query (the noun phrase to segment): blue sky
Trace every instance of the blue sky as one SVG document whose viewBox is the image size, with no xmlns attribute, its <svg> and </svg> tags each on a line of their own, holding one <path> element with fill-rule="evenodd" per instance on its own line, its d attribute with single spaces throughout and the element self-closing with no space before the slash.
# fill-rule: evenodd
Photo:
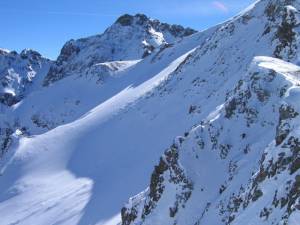
<svg viewBox="0 0 300 225">
<path fill-rule="evenodd" d="M 45 56 L 50 58 L 55 59 L 59 53 L 62 46 L 68 39 L 75 39 L 91 35 L 101 33 L 121 15 L 127 13 L 131 14 L 142 13 L 165 22 L 179 24 L 201 30 L 223 21 L 238 13 L 241 10 L 251 4 L 255 0 L 221 0 L 217 1 L 213 0 L 104 0 L 19 0 L 0 0 L 0 25 L 1 29 L 0 42 L 0 48 L 4 48 L 19 51 L 25 48 L 31 48 L 37 50 Z"/>
</svg>

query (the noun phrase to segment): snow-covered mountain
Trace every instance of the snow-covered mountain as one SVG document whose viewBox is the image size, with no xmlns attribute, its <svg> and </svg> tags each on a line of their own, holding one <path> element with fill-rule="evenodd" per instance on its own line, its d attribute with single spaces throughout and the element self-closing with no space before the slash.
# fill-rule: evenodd
<svg viewBox="0 0 300 225">
<path fill-rule="evenodd" d="M 141 13 L 134 16 L 128 15 L 127 14 L 122 16 L 110 27 L 102 34 L 77 40 L 72 40 L 66 43 L 62 49 L 61 53 L 56 62 L 51 68 L 44 84 L 47 85 L 52 82 L 63 78 L 70 75 L 87 75 L 93 73 L 102 73 L 101 63 L 114 61 L 137 60 L 144 58 L 150 54 L 156 49 L 162 46 L 167 46 L 185 37 L 195 33 L 195 30 L 177 25 L 171 25 L 155 20 L 149 18 Z"/>
<path fill-rule="evenodd" d="M 3 139 L 6 149 L 1 161 L 0 194 L 0 224 L 41 224 L 166 225 L 285 224 L 298 225 L 300 220 L 299 107 L 300 68 L 299 63 L 299 0 L 260 0 L 232 19 L 202 32 L 164 24 L 141 15 L 131 16 L 125 15 L 101 35 L 69 42 L 64 46 L 58 60 L 54 62 L 41 85 L 16 104 L 3 107 L 0 116 L 2 127 L 9 126 L 9 131 Z"/>
<path fill-rule="evenodd" d="M 118 82 L 114 85 L 112 80 L 119 80 L 117 75 L 123 73 L 139 62 L 146 55 L 145 51 L 149 53 L 160 48 L 165 48 L 197 31 L 177 25 L 171 25 L 151 19 L 140 13 L 134 16 L 123 15 L 110 27 L 102 34 L 91 37 L 70 41 L 65 44 L 57 60 L 53 62 L 42 57 L 39 53 L 32 50 L 24 50 L 19 54 L 13 51 L 1 50 L 1 72 L 2 90 L 0 97 L 1 102 L 0 127 L 0 143 L 2 153 L 6 151 L 11 140 L 10 136 L 16 129 L 20 129 L 31 135 L 38 134 L 62 124 L 73 121 L 86 113 L 90 110 L 111 97 L 123 88 L 126 83 Z M 71 75 L 66 88 L 66 83 L 61 83 L 52 88 L 42 87 Z M 16 105 L 27 95 L 27 99 Z M 101 97 L 94 98 L 100 93 Z M 84 94 L 79 90 L 85 90 Z"/>
</svg>

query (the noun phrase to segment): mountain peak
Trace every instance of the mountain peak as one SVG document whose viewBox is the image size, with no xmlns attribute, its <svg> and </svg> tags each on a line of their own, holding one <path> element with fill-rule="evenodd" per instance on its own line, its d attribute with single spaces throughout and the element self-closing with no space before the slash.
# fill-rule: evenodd
<svg viewBox="0 0 300 225">
<path fill-rule="evenodd" d="M 190 28 L 185 28 L 179 25 L 172 25 L 158 21 L 160 20 L 152 19 L 143 14 L 132 15 L 126 14 L 118 18 L 115 23 L 111 26 L 102 34 L 76 40 L 70 40 L 62 48 L 61 53 L 56 62 L 51 68 L 45 81 L 45 85 L 65 77 L 72 74 L 87 74 L 91 66 L 101 63 L 113 61 L 134 60 L 138 60 L 144 58 L 160 47 L 166 44 L 171 44 L 176 42 L 187 36 L 194 34 L 196 31 Z"/>
<path fill-rule="evenodd" d="M 173 36 L 178 37 L 182 37 L 191 35 L 197 32 L 197 31 L 189 27 L 185 28 L 183 26 L 174 24 L 163 23 L 156 19 L 153 19 L 141 13 L 139 13 L 134 15 L 126 14 L 123 15 L 118 18 L 115 23 L 125 27 L 130 26 L 135 26 L 133 25 L 151 27 L 155 29 L 156 30 L 169 31 Z"/>
<path fill-rule="evenodd" d="M 135 22 L 137 22 L 141 24 L 142 23 L 144 23 L 151 20 L 145 15 L 143 14 L 129 15 L 131 14 L 125 14 L 121 16 L 115 21 L 117 22 L 114 22 L 123 26 L 129 26 L 133 24 Z"/>
</svg>

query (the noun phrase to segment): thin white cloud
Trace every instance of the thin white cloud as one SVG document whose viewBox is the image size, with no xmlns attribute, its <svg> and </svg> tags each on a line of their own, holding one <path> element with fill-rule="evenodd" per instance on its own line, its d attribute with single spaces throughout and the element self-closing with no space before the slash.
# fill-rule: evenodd
<svg viewBox="0 0 300 225">
<path fill-rule="evenodd" d="M 229 8 L 223 3 L 219 1 L 213 1 L 212 4 L 214 7 L 215 8 L 223 12 L 227 13 L 229 12 Z"/>
</svg>

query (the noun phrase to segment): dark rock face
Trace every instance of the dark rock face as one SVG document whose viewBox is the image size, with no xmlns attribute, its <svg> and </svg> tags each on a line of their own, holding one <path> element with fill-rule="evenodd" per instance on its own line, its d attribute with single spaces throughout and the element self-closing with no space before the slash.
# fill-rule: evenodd
<svg viewBox="0 0 300 225">
<path fill-rule="evenodd" d="M 23 96 L 15 96 L 9 93 L 4 93 L 0 95 L 0 103 L 5 104 L 3 105 L 11 106 L 19 102 L 22 97 Z"/>
<path fill-rule="evenodd" d="M 299 162 L 300 143 L 297 137 L 291 136 L 282 146 L 279 152 L 279 156 L 277 160 L 271 159 L 273 160 L 266 161 L 266 155 L 272 153 L 266 153 L 263 157 L 261 161 L 260 171 L 255 177 L 252 189 L 257 190 L 258 186 L 267 180 L 277 179 L 278 176 L 288 170 L 289 170 L 291 175 L 297 172 L 300 168 Z M 273 199 L 272 206 L 268 209 L 263 209 L 261 213 L 261 217 L 265 217 L 266 220 L 277 208 L 284 209 L 284 213 L 282 219 L 283 224 L 288 224 L 288 219 L 291 214 L 297 210 L 299 210 L 297 201 L 300 197 L 300 187 L 299 183 L 300 179 L 299 175 L 296 175 L 294 180 L 286 179 L 285 189 L 285 193 L 279 194 L 279 190 L 276 191 Z M 263 196 L 255 190 L 253 197 L 259 196 Z M 289 153 L 284 153 L 287 151 Z"/>
<path fill-rule="evenodd" d="M 197 32 L 196 30 L 189 28 L 184 28 L 183 26 L 179 25 L 172 25 L 165 23 L 161 23 L 161 22 L 157 20 L 153 20 L 143 14 L 136 14 L 135 16 L 127 14 L 125 14 L 117 19 L 116 23 L 117 23 L 123 26 L 132 26 L 135 20 L 138 25 L 140 25 L 153 26 L 156 30 L 167 31 L 171 33 L 174 37 L 183 37 L 191 35 Z"/>
<path fill-rule="evenodd" d="M 121 211 L 122 225 L 130 225 L 137 217 L 137 213 L 138 213 L 136 208 L 132 207 L 131 209 L 128 209 L 124 207 L 121 209 Z"/>
<path fill-rule="evenodd" d="M 141 25 L 147 23 L 145 22 L 149 21 L 149 19 L 146 15 L 142 14 L 136 14 L 135 16 L 127 14 L 123 15 L 117 19 L 116 23 L 118 23 L 122 25 L 123 26 L 128 26 L 133 25 L 133 22 L 136 17 L 137 19 L 137 24 Z"/>
<path fill-rule="evenodd" d="M 14 131 L 10 128 L 0 128 L 0 159 L 2 158 L 4 154 L 8 151 L 8 149 L 10 146 L 12 142 L 12 140 L 11 136 L 13 132 Z"/>
<path fill-rule="evenodd" d="M 279 43 L 276 48 L 274 54 L 277 58 L 282 58 L 282 52 L 286 49 L 287 49 L 289 57 L 289 59 L 293 58 L 295 51 L 297 48 L 295 42 L 296 44 L 296 32 L 293 30 L 295 29 L 297 25 L 297 21 L 296 16 L 294 12 L 290 11 L 289 12 L 287 8 L 283 11 L 282 21 L 279 27 L 278 27 L 276 35 L 279 40 Z"/>
<path fill-rule="evenodd" d="M 73 56 L 74 57 L 78 52 L 79 54 L 80 49 L 76 44 L 74 40 L 70 40 L 72 41 L 68 41 L 63 47 L 60 54 L 58 59 L 58 63 L 62 63 L 63 61 L 67 61 L 69 58 Z"/>
<path fill-rule="evenodd" d="M 122 25 L 123 26 L 128 26 L 132 25 L 134 17 L 133 19 L 133 16 L 129 15 L 130 14 L 126 14 L 122 16 L 117 19 L 116 23 L 118 23 Z"/>
<path fill-rule="evenodd" d="M 138 210 L 141 210 L 141 215 L 140 215 L 143 220 L 156 208 L 156 205 L 161 198 L 164 193 L 165 189 L 166 182 L 169 182 L 175 185 L 180 185 L 180 189 L 176 195 L 176 200 L 173 206 L 169 208 L 169 216 L 174 217 L 180 209 L 185 207 L 185 204 L 191 196 L 193 188 L 193 184 L 186 176 L 184 172 L 179 163 L 179 155 L 178 148 L 174 143 L 170 149 L 166 151 L 164 157 L 161 158 L 158 165 L 154 167 L 154 171 L 151 176 L 150 186 L 149 191 L 149 195 L 145 202 L 144 206 L 137 204 L 132 207 L 128 208 L 124 207 L 121 212 L 122 218 L 122 225 L 131 225 L 138 216 Z M 166 181 L 166 177 L 168 178 Z"/>
<path fill-rule="evenodd" d="M 279 123 L 276 130 L 276 135 L 275 139 L 276 141 L 276 145 L 280 145 L 283 142 L 290 132 L 291 129 L 290 124 L 290 120 L 298 116 L 300 114 L 294 110 L 291 106 L 286 105 L 282 105 L 279 110 Z"/>
<path fill-rule="evenodd" d="M 44 86 L 46 86 L 51 83 L 61 79 L 63 76 L 64 72 L 63 67 L 62 69 L 64 63 L 73 58 L 80 52 L 80 49 L 77 45 L 76 47 L 76 43 L 74 40 L 70 40 L 64 45 L 58 58 L 55 64 L 58 66 L 51 66 L 49 71 L 44 81 Z"/>
<path fill-rule="evenodd" d="M 118 23 L 123 26 L 130 26 L 134 24 L 135 19 L 137 19 L 136 22 L 138 25 L 144 25 L 151 20 L 145 15 L 143 14 L 136 14 L 135 16 L 127 14 L 125 14 L 118 18 L 116 22 L 114 23 Z"/>
<path fill-rule="evenodd" d="M 154 173 L 152 174 L 151 179 L 150 188 L 149 201 L 145 204 L 142 217 L 144 218 L 151 213 L 151 212 L 155 207 L 157 203 L 161 197 L 164 191 L 165 187 L 164 173 L 168 170 L 172 171 L 169 178 L 169 182 L 176 184 L 182 184 L 182 192 L 176 196 L 176 201 L 173 207 L 170 208 L 170 217 L 174 217 L 178 211 L 181 206 L 190 198 L 192 192 L 193 186 L 192 182 L 187 178 L 183 170 L 179 164 L 179 154 L 177 146 L 173 145 L 165 154 L 165 159 L 161 158 L 159 165 L 155 167 Z"/>
</svg>

